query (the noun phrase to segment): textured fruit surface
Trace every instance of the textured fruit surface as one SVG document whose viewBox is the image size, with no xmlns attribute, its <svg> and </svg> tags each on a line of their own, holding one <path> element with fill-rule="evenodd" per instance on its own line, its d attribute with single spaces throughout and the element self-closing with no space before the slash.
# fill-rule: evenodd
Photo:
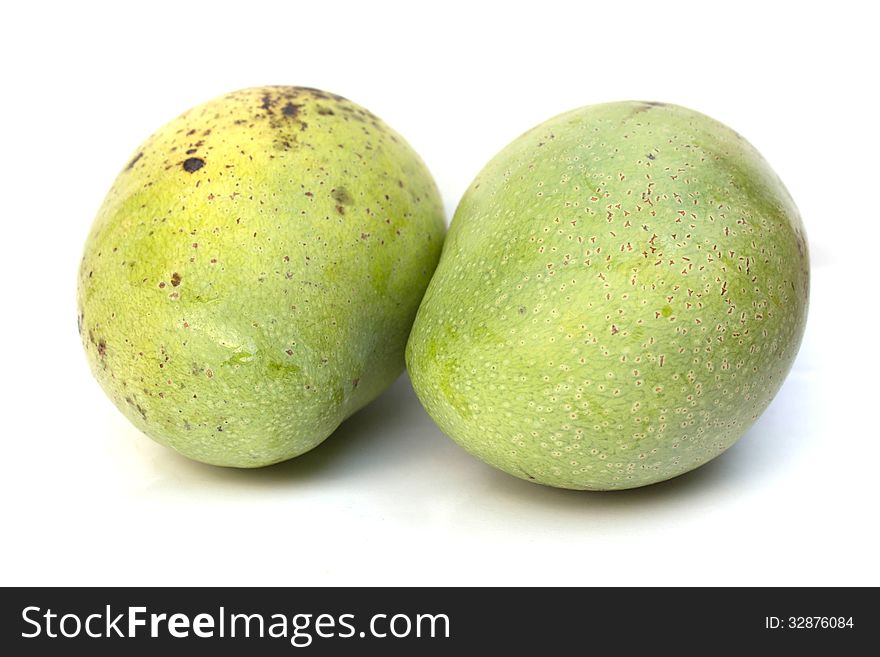
<svg viewBox="0 0 880 657">
<path fill-rule="evenodd" d="M 408 343 L 407 362 L 418 397 L 441 428 L 471 453 L 517 477 L 558 487 L 601 490 L 631 488 L 671 478 L 703 464 L 731 446 L 768 406 L 791 366 L 805 327 L 809 282 L 807 246 L 799 214 L 786 189 L 758 152 L 734 131 L 708 117 L 682 107 L 646 102 L 622 102 L 586 107 L 560 115 L 525 133 L 499 153 L 473 181 L 456 211 L 438 268 L 424 297 Z"/>
<path fill-rule="evenodd" d="M 192 458 L 214 464 L 243 467 L 263 466 L 299 455 L 321 442 L 348 416 L 377 396 L 403 370 L 405 342 L 417 307 L 439 257 L 445 228 L 441 200 L 428 170 L 406 142 L 373 114 L 340 96 L 309 88 L 263 87 L 231 93 L 190 110 L 160 129 L 134 153 L 103 202 L 87 240 L 78 279 L 79 328 L 92 370 L 107 394 L 135 425 L 156 440 Z"/>
</svg>

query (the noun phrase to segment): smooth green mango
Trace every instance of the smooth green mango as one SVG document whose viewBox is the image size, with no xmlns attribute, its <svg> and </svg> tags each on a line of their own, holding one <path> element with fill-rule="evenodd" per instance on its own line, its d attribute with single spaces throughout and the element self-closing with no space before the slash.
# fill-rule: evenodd
<svg viewBox="0 0 880 657">
<path fill-rule="evenodd" d="M 97 215 L 86 244 L 78 279 L 79 328 L 92 371 L 110 398 L 137 427 L 157 441 L 193 459 L 221 466 L 262 467 L 302 454 L 319 444 L 347 417 L 376 397 L 403 371 L 405 342 L 419 303 L 439 257 L 445 229 L 441 199 L 427 167 L 401 137 L 370 112 L 340 96 L 313 89 L 277 86 L 241 90 L 200 105 L 167 124 L 137 149 L 116 180 Z"/>
<path fill-rule="evenodd" d="M 799 213 L 784 186 L 757 151 L 733 130 L 697 112 L 663 103 L 623 102 L 581 108 L 558 116 L 523 134 L 494 158 L 471 184 L 456 211 L 438 267 L 422 302 L 406 351 L 410 376 L 420 400 L 441 428 L 472 454 L 517 477 L 557 487 L 598 490 L 631 488 L 665 480 L 700 466 L 730 447 L 768 406 L 790 368 L 803 334 L 807 312 L 809 272 L 807 246 Z"/>
</svg>

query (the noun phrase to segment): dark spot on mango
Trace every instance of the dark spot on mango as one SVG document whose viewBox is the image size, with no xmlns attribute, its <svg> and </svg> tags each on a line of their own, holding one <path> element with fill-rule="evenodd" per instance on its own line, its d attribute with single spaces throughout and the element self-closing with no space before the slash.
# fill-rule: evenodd
<svg viewBox="0 0 880 657">
<path fill-rule="evenodd" d="M 302 105 L 295 104 L 291 102 L 287 102 L 282 109 L 282 114 L 288 117 L 296 117 Z"/>
<path fill-rule="evenodd" d="M 321 106 L 320 105 L 317 109 L 317 113 L 322 116 L 335 115 L 335 113 L 329 108 Z"/>
<path fill-rule="evenodd" d="M 339 187 L 331 190 L 331 195 L 336 202 L 345 205 L 350 205 L 352 202 L 352 197 L 344 187 Z"/>
<path fill-rule="evenodd" d="M 99 356 L 103 358 L 106 354 L 106 343 L 104 339 L 100 339 L 97 344 L 97 351 Z"/>
<path fill-rule="evenodd" d="M 327 93 L 319 89 L 308 87 L 295 87 L 296 90 L 310 93 L 314 97 L 322 99 L 329 99 L 330 97 Z"/>
<path fill-rule="evenodd" d="M 205 165 L 205 161 L 200 158 L 192 157 L 183 161 L 182 165 L 184 170 L 191 173 L 196 171 L 200 169 Z"/>
<path fill-rule="evenodd" d="M 649 153 L 645 156 L 650 160 L 655 160 L 656 158 L 653 154 Z"/>
<path fill-rule="evenodd" d="M 180 273 L 174 272 L 171 277 L 171 282 L 172 286 L 176 287 L 180 285 L 181 279 Z"/>
<path fill-rule="evenodd" d="M 139 152 L 129 163 L 126 167 L 126 170 L 131 170 L 138 161 L 142 158 L 143 154 L 143 152 Z"/>
</svg>

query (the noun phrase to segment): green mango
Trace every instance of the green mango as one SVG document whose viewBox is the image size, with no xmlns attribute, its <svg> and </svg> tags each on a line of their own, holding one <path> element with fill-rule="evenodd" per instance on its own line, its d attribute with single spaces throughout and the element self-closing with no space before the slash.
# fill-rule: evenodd
<svg viewBox="0 0 880 657">
<path fill-rule="evenodd" d="M 729 448 L 757 420 L 781 386 L 799 347 L 807 317 L 809 274 L 807 243 L 799 213 L 785 187 L 758 152 L 737 133 L 709 117 L 678 106 L 648 102 L 620 102 L 581 108 L 555 117 L 522 135 L 493 158 L 468 188 L 456 211 L 437 269 L 422 302 L 406 350 L 411 381 L 423 405 L 442 430 L 472 454 L 517 477 L 556 487 L 599 490 L 633 488 L 672 478 L 700 466 Z"/>
<path fill-rule="evenodd" d="M 99 211 L 87 239 L 78 278 L 79 329 L 91 369 L 106 393 L 133 424 L 153 439 L 193 459 L 222 466 L 259 467 L 296 457 L 318 445 L 346 418 L 380 394 L 403 371 L 405 343 L 419 303 L 438 260 L 445 230 L 442 202 L 430 172 L 404 139 L 366 109 L 340 96 L 310 88 L 269 86 L 234 92 L 191 109 L 163 127 L 138 148 L 118 176 Z"/>
</svg>

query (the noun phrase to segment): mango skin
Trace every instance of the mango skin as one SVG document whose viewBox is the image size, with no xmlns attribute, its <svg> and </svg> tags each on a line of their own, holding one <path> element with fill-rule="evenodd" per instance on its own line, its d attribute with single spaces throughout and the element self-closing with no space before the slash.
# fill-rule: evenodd
<svg viewBox="0 0 880 657">
<path fill-rule="evenodd" d="M 106 393 L 133 424 L 153 439 L 197 461 L 224 466 L 258 467 L 289 459 L 316 447 L 346 418 L 381 393 L 403 371 L 405 342 L 420 300 L 438 260 L 445 230 L 442 202 L 429 171 L 403 138 L 365 109 L 340 96 L 314 89 L 281 86 L 245 89 L 197 106 L 167 124 L 137 149 L 110 189 L 87 238 L 78 279 L 79 329 L 91 369 Z"/>
<path fill-rule="evenodd" d="M 600 490 L 633 488 L 672 478 L 702 465 L 731 446 L 767 407 L 791 367 L 802 337 L 807 316 L 809 273 L 807 245 L 800 216 L 787 190 L 758 152 L 734 131 L 702 114 L 678 106 L 644 102 L 622 102 L 586 107 L 562 114 L 532 129 L 502 150 L 472 182 L 455 213 L 439 264 L 419 310 L 406 350 L 411 381 L 423 405 L 442 430 L 474 455 L 514 476 L 555 487 Z"/>
</svg>

